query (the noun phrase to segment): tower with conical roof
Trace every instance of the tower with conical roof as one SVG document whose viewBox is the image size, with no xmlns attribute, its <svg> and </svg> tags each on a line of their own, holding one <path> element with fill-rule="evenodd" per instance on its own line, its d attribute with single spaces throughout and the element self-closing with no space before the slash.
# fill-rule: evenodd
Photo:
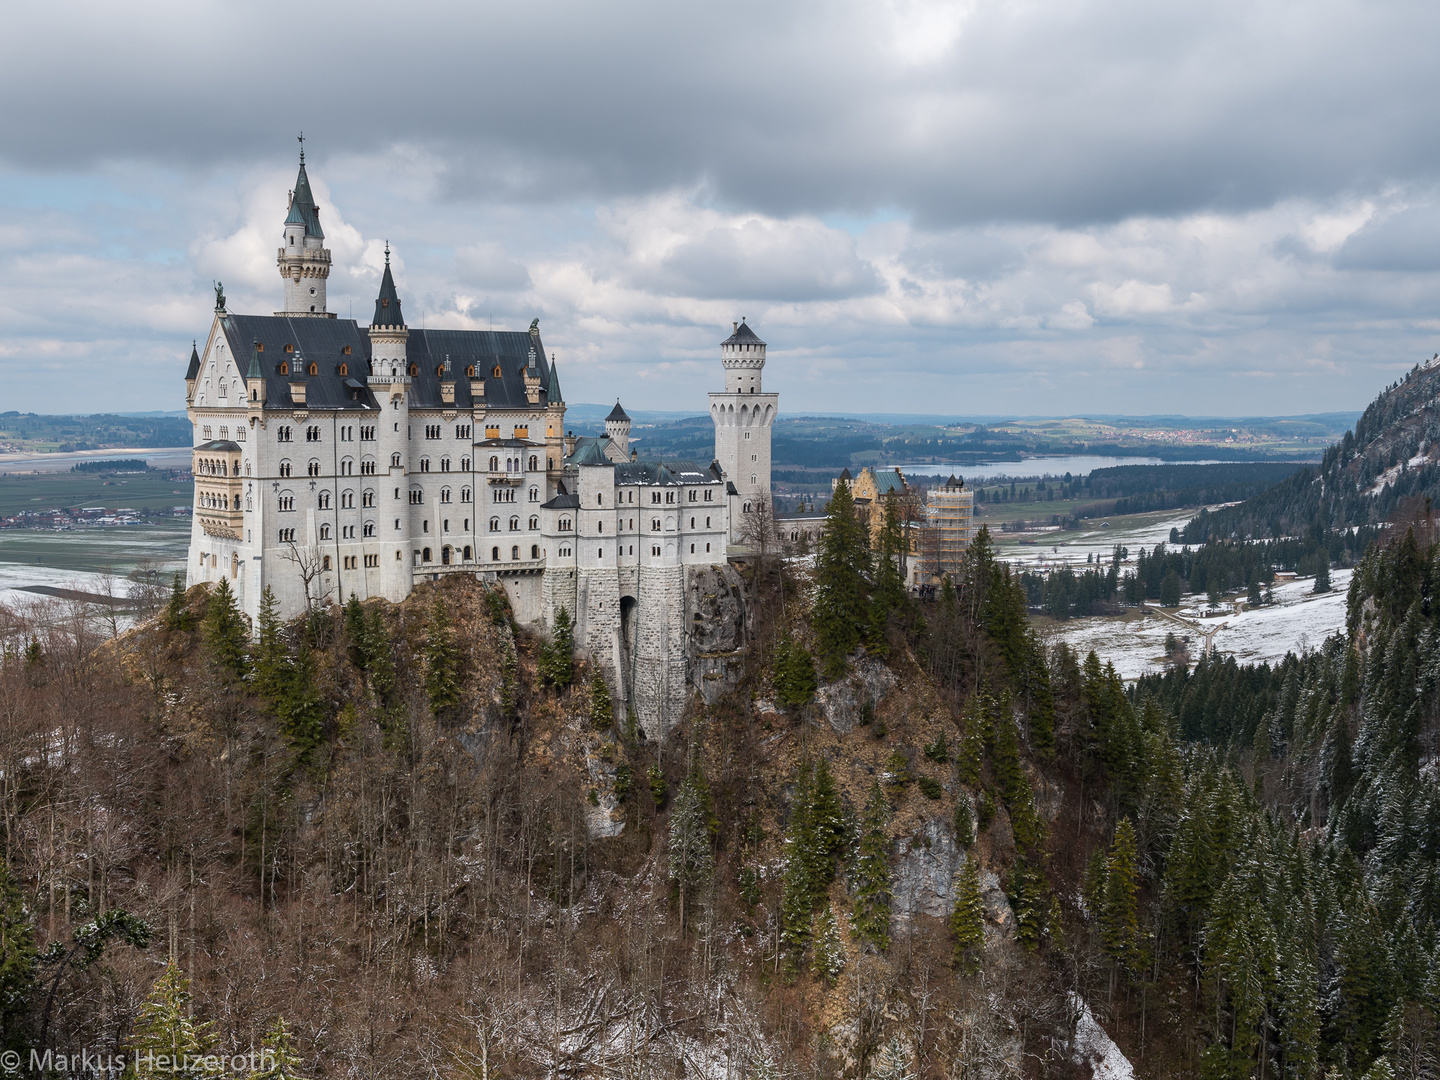
<svg viewBox="0 0 1440 1080">
<path fill-rule="evenodd" d="M 622 461 L 629 460 L 630 451 L 629 446 L 631 420 L 622 407 L 617 397 L 617 403 L 605 420 L 605 427 L 606 433 L 615 447 L 618 459 Z"/>
<path fill-rule="evenodd" d="M 734 324 L 734 333 L 721 344 L 726 380 L 725 392 L 708 394 L 715 431 L 715 457 L 734 493 L 730 497 L 730 542 L 739 544 L 750 530 L 749 523 L 769 499 L 771 464 L 771 432 L 778 408 L 778 395 L 762 391 L 762 374 L 766 358 L 766 345 L 743 320 Z"/>
<path fill-rule="evenodd" d="M 278 253 L 278 267 L 284 283 L 284 309 L 276 315 L 333 318 L 326 310 L 326 284 L 331 266 L 331 253 L 324 245 L 324 234 L 319 221 L 319 208 L 315 203 L 306 171 L 302 141 L 299 169 L 295 187 L 291 193 L 287 217 L 283 229 L 283 241 Z"/>
</svg>

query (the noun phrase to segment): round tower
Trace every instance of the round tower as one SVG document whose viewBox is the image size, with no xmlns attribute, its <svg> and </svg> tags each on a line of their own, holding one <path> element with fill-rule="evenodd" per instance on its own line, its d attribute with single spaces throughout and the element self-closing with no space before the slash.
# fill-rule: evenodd
<svg viewBox="0 0 1440 1080">
<path fill-rule="evenodd" d="M 324 234 L 319 221 L 319 209 L 314 201 L 306 170 L 302 143 L 299 170 L 295 188 L 290 195 L 289 211 L 283 229 L 283 242 L 278 252 L 277 263 L 284 285 L 284 310 L 275 314 L 284 316 L 334 318 L 326 310 L 326 284 L 331 266 L 331 253 L 324 245 Z"/>
<path fill-rule="evenodd" d="M 625 459 L 629 457 L 629 440 L 631 424 L 631 420 L 625 412 L 617 399 L 615 407 L 607 417 L 605 421 L 606 434 L 615 446 L 621 458 Z"/>
<path fill-rule="evenodd" d="M 762 391 L 762 373 L 766 357 L 766 343 L 741 319 L 731 336 L 721 343 L 727 390 L 708 395 L 715 432 L 715 458 L 730 486 L 728 493 L 730 542 L 741 544 L 752 530 L 747 515 L 759 512 L 769 498 L 771 466 L 771 433 L 778 409 L 778 395 Z"/>
</svg>

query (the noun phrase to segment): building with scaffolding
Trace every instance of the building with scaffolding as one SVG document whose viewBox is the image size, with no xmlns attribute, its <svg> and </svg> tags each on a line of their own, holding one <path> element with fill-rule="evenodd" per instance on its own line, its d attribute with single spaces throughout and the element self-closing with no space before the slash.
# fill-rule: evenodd
<svg viewBox="0 0 1440 1080">
<path fill-rule="evenodd" d="M 945 576 L 957 577 L 965 554 L 973 535 L 973 492 L 966 488 L 963 480 L 951 475 L 944 484 L 926 491 L 924 519 L 912 533 L 911 585 L 915 588 L 938 587 Z"/>
</svg>

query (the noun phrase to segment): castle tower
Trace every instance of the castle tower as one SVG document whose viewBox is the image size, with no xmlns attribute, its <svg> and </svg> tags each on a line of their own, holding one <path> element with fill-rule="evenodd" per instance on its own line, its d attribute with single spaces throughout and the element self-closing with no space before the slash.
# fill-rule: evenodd
<svg viewBox="0 0 1440 1080">
<path fill-rule="evenodd" d="M 615 446 L 618 457 L 621 461 L 628 460 L 630 454 L 629 443 L 631 420 L 625 412 L 617 399 L 615 407 L 605 419 L 605 428 L 606 434 Z"/>
<path fill-rule="evenodd" d="M 315 205 L 306 170 L 302 143 L 299 169 L 295 189 L 291 192 L 289 210 L 284 227 L 283 245 L 279 248 L 277 262 L 284 284 L 284 310 L 275 313 L 282 316 L 335 318 L 326 311 L 326 282 L 331 268 L 331 253 L 324 245 L 324 234 L 319 222 L 319 208 Z"/>
<path fill-rule="evenodd" d="M 734 326 L 734 333 L 721 344 L 723 365 L 726 373 L 725 392 L 708 394 L 715 431 L 715 458 L 735 492 L 730 501 L 730 541 L 738 542 L 746 535 L 746 515 L 757 511 L 761 500 L 769 497 L 771 465 L 771 433 L 778 407 L 778 394 L 762 392 L 762 375 L 766 354 L 766 344 L 742 321 Z"/>
<path fill-rule="evenodd" d="M 388 241 L 385 250 L 385 266 L 369 333 L 371 344 L 371 367 L 367 382 L 381 408 L 381 415 L 376 418 L 375 459 L 376 475 L 388 477 L 388 483 L 397 493 L 408 492 L 409 406 L 408 390 L 411 383 L 407 357 L 408 332 L 390 267 Z M 402 599 L 410 592 L 411 568 L 408 558 L 397 562 L 381 559 L 379 564 L 384 570 L 384 580 L 378 592 L 395 602 Z M 408 504 L 391 499 L 388 504 L 394 508 L 377 522 L 380 537 L 408 545 L 411 532 Z"/>
</svg>

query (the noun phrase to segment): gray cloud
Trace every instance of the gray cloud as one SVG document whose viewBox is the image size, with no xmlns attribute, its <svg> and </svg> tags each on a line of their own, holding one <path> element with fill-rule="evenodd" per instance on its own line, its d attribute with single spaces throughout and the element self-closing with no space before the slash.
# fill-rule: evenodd
<svg viewBox="0 0 1440 1080">
<path fill-rule="evenodd" d="M 92 3 L 11 11 L 0 93 L 29 105 L 0 116 L 0 153 L 27 168 L 86 168 L 105 160 L 143 160 L 201 169 L 278 153 L 278 126 L 307 128 L 320 161 L 334 152 L 376 154 L 400 143 L 423 147 L 446 162 L 437 183 L 449 198 L 533 202 L 634 196 L 705 181 L 723 202 L 779 214 L 893 207 L 926 224 L 992 220 L 1101 221 L 1206 208 L 1247 209 L 1298 195 L 1317 197 L 1432 176 L 1440 153 L 1428 47 L 1440 28 L 1440 8 L 1421 2 L 1369 6 L 1319 0 L 1300 17 L 1279 0 L 1234 0 L 1191 6 L 1115 0 L 1086 5 L 749 3 L 680 7 L 652 0 L 613 5 L 440 3 L 408 7 L 331 1 L 306 8 L 303 34 L 293 35 L 294 7 L 277 3 L 137 9 Z M 57 37 L 63 37 L 66 78 L 53 78 Z"/>
</svg>

